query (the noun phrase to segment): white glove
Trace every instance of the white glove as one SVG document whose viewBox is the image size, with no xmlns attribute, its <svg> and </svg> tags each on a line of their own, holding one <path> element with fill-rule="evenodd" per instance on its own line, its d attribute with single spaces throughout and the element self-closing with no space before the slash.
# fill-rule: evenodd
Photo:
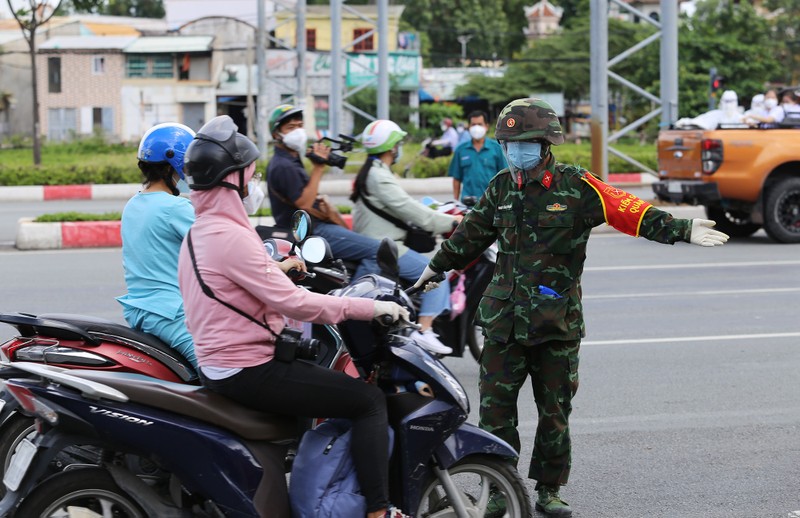
<svg viewBox="0 0 800 518">
<path fill-rule="evenodd" d="M 410 316 L 407 309 L 392 301 L 384 301 L 376 300 L 374 303 L 374 313 L 373 318 L 378 318 L 384 315 L 389 315 L 392 317 L 392 321 L 396 321 L 401 318 L 406 321 L 409 321 Z"/>
<path fill-rule="evenodd" d="M 412 287 L 418 288 L 424 285 L 428 280 L 432 278 L 438 274 L 432 270 L 428 265 L 425 269 L 419 278 Z"/>
<path fill-rule="evenodd" d="M 708 247 L 720 246 L 727 242 L 730 237 L 726 234 L 711 228 L 715 225 L 715 221 L 700 219 L 693 219 L 692 224 L 690 240 L 691 244 Z"/>
</svg>

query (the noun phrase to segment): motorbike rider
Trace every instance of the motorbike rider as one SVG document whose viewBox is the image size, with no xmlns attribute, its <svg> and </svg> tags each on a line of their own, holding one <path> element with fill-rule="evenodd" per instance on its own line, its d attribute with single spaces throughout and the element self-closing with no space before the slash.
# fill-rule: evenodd
<svg viewBox="0 0 800 518">
<path fill-rule="evenodd" d="M 647 202 L 604 183 L 580 167 L 557 163 L 550 148 L 565 142 L 561 126 L 552 106 L 537 98 L 513 100 L 501 112 L 496 124 L 496 138 L 502 144 L 509 167 L 494 177 L 484 195 L 434 257 L 416 284 L 421 285 L 440 271 L 463 268 L 496 240 L 499 248 L 496 272 L 479 305 L 477 320 L 482 324 L 486 338 L 480 364 L 480 426 L 505 440 L 519 451 L 517 393 L 530 375 L 539 417 L 529 474 L 537 483 L 537 509 L 551 515 L 572 516 L 570 506 L 559 497 L 559 486 L 567 484 L 571 463 L 569 420 L 572 399 L 578 387 L 579 342 L 585 333 L 581 301 L 581 277 L 588 238 L 593 227 L 606 223 L 630 235 L 670 244 L 680 241 L 702 246 L 724 245 L 729 236 L 711 229 L 715 222 L 701 219 L 677 219 Z"/>
<path fill-rule="evenodd" d="M 189 128 L 179 123 L 163 123 L 152 127 L 142 137 L 137 152 L 138 166 L 144 177 L 143 189 L 128 201 L 123 211 L 121 229 L 123 266 L 128 294 L 116 298 L 123 307 L 124 318 L 132 328 L 155 335 L 180 353 L 196 367 L 197 366 L 192 337 L 186 328 L 183 303 L 177 281 L 178 255 L 181 243 L 195 218 L 194 211 L 188 199 L 179 196 L 182 189 L 188 190 L 184 178 L 184 153 L 196 134 Z"/>
<path fill-rule="evenodd" d="M 408 318 L 408 311 L 393 302 L 354 298 L 339 298 L 313 293 L 294 285 L 267 254 L 261 240 L 248 219 L 248 212 L 255 212 L 263 196 L 255 170 L 258 151 L 255 145 L 238 131 L 230 116 L 217 116 L 201 128 L 186 152 L 186 172 L 197 217 L 181 248 L 178 271 L 179 282 L 186 309 L 188 327 L 194 337 L 200 376 L 204 386 L 244 405 L 261 411 L 306 417 L 338 417 L 351 419 L 353 440 L 352 454 L 362 492 L 367 500 L 368 518 L 403 516 L 388 503 L 388 423 L 384 396 L 379 388 L 355 378 L 286 356 L 279 337 L 284 327 L 284 317 L 319 323 L 335 323 L 345 319 L 369 320 L 388 314 L 394 319 Z"/>
<path fill-rule="evenodd" d="M 326 197 L 319 194 L 319 185 L 326 166 L 319 162 L 313 162 L 311 173 L 307 174 L 302 161 L 307 149 L 307 135 L 304 128 L 302 109 L 288 104 L 283 104 L 273 110 L 269 122 L 275 145 L 275 153 L 267 168 L 270 204 L 277 227 L 289 228 L 292 213 L 299 209 L 307 210 L 314 220 L 313 232 L 327 240 L 335 257 L 360 263 L 353 278 L 358 278 L 369 273 L 378 273 L 376 254 L 380 241 L 351 231 L 341 220 L 336 209 Z M 310 149 L 324 161 L 329 156 L 330 148 L 321 143 L 315 143 Z"/>
<path fill-rule="evenodd" d="M 400 278 L 412 280 L 418 279 L 428 263 L 428 258 L 402 244 L 407 232 L 375 212 L 365 204 L 365 200 L 371 205 L 404 222 L 409 222 L 435 234 L 447 233 L 457 226 L 462 217 L 440 213 L 415 200 L 403 190 L 391 168 L 399 157 L 403 139 L 407 134 L 395 122 L 388 120 L 376 120 L 367 125 L 363 132 L 361 142 L 368 154 L 367 158 L 355 180 L 353 193 L 350 198 L 354 203 L 353 229 L 360 234 L 377 239 L 388 236 L 396 241 L 400 255 L 398 263 Z M 449 308 L 450 287 L 448 281 L 444 281 L 436 288 L 422 294 L 417 323 L 422 327 L 411 336 L 427 349 L 437 354 L 451 354 L 452 349 L 441 342 L 433 331 L 432 326 L 434 318 Z"/>
</svg>

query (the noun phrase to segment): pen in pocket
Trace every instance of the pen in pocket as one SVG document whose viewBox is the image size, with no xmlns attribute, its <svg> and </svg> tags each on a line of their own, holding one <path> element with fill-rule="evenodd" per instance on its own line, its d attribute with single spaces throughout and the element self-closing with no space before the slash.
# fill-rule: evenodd
<svg viewBox="0 0 800 518">
<path fill-rule="evenodd" d="M 539 285 L 538 290 L 540 294 L 545 295 L 551 296 L 557 299 L 562 297 L 559 293 L 552 289 L 548 287 L 543 285 Z"/>
</svg>

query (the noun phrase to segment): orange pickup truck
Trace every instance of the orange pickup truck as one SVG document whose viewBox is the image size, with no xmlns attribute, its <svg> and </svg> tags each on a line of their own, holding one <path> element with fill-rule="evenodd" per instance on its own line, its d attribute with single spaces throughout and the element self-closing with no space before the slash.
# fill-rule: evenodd
<svg viewBox="0 0 800 518">
<path fill-rule="evenodd" d="M 705 206 L 708 217 L 718 222 L 716 228 L 734 237 L 747 237 L 762 227 L 773 240 L 783 243 L 800 243 L 800 123 L 796 125 L 787 118 L 782 127 L 770 129 L 677 129 L 661 130 L 658 139 L 658 156 L 659 180 L 653 184 L 654 193 L 661 200 Z"/>
</svg>

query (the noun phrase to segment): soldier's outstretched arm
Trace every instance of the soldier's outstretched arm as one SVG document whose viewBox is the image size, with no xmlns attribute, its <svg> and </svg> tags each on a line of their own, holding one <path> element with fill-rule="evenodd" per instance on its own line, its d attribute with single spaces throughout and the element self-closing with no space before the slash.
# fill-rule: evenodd
<svg viewBox="0 0 800 518">
<path fill-rule="evenodd" d="M 681 241 L 708 246 L 720 245 L 727 241 L 728 236 L 711 228 L 713 221 L 703 225 L 692 223 L 706 220 L 679 219 L 632 194 L 603 182 L 588 172 L 584 172 L 582 178 L 588 188 L 596 194 L 587 198 L 594 201 L 589 204 L 588 211 L 593 226 L 604 222 L 622 232 L 636 237 L 641 236 L 653 241 L 671 244 Z"/>
<path fill-rule="evenodd" d="M 496 205 L 496 197 L 492 183 L 471 211 L 467 213 L 450 238 L 443 242 L 439 251 L 435 254 L 430 263 L 430 267 L 435 271 L 442 272 L 454 269 L 462 269 L 475 259 L 497 239 L 496 230 L 492 224 Z"/>
</svg>

